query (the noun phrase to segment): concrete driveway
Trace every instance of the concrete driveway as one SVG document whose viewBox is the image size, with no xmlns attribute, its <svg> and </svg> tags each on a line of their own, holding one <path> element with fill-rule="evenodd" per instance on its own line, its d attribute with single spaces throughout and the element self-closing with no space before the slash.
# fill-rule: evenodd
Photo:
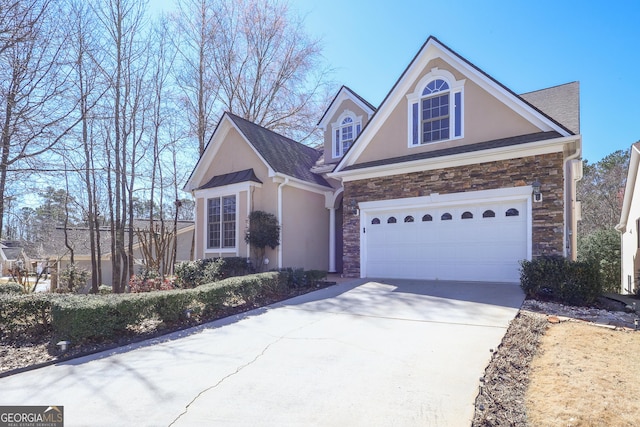
<svg viewBox="0 0 640 427">
<path fill-rule="evenodd" d="M 524 298 L 518 285 L 483 283 L 429 282 L 401 280 L 369 281 L 361 280 L 341 284 L 271 306 L 161 338 L 0 379 L 0 405 L 64 405 L 65 426 L 424 426 L 469 426 L 480 377 L 490 358 L 490 350 L 498 345 Z"/>
</svg>

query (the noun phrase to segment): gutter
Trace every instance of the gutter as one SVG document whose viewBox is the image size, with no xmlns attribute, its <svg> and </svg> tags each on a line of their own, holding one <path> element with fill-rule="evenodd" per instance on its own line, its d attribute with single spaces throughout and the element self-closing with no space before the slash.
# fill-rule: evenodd
<svg viewBox="0 0 640 427">
<path fill-rule="evenodd" d="M 282 189 L 289 184 L 289 178 L 284 176 L 284 181 L 279 184 L 277 190 L 278 219 L 280 227 L 280 237 L 279 235 L 280 244 L 278 247 L 278 269 L 283 268 L 283 237 L 282 239 L 283 228 L 282 224 L 283 220 L 283 204 Z"/>
<path fill-rule="evenodd" d="M 564 216 L 565 230 L 565 237 L 564 235 L 565 244 L 564 253 L 565 257 L 568 255 L 567 246 L 571 249 L 571 255 L 574 260 L 577 258 L 577 221 L 576 217 L 577 191 L 573 192 L 574 188 L 574 183 L 582 179 L 582 172 L 580 172 L 580 176 L 578 178 L 571 175 L 571 181 L 565 182 L 565 206 L 569 206 L 569 210 L 565 208 Z M 576 147 L 574 153 L 566 157 L 564 161 L 565 179 L 566 180 L 568 170 L 570 167 L 570 163 L 581 158 L 582 150 L 581 137 L 580 135 L 576 141 Z M 571 214 L 571 224 L 567 224 L 567 217 L 570 212 Z M 576 231 L 573 230 L 574 222 L 576 225 Z M 574 198 L 574 203 L 570 202 L 572 197 Z M 582 171 L 582 165 L 580 165 L 580 171 Z"/>
</svg>

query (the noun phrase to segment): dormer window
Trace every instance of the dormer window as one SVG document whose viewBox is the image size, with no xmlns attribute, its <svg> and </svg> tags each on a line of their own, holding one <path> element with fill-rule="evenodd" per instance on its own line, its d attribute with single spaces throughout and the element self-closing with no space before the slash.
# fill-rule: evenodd
<svg viewBox="0 0 640 427">
<path fill-rule="evenodd" d="M 464 80 L 456 81 L 454 76 L 447 71 L 434 68 L 430 73 L 423 77 L 416 87 L 415 91 L 407 96 L 409 103 L 409 146 L 413 147 L 436 142 L 461 138 L 463 134 L 463 91 Z"/>
<path fill-rule="evenodd" d="M 347 110 L 340 117 L 337 122 L 332 124 L 333 134 L 333 157 L 336 158 L 342 157 L 352 144 L 359 134 L 361 130 L 362 117 L 357 117 L 351 112 Z"/>
</svg>

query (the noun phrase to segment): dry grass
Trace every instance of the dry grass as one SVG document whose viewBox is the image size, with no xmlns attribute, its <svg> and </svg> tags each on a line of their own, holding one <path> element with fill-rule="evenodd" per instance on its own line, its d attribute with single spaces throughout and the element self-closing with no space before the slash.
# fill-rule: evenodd
<svg viewBox="0 0 640 427">
<path fill-rule="evenodd" d="M 539 352 L 533 361 L 529 375 L 530 384 L 526 394 L 526 408 L 528 423 L 533 426 L 637 426 L 640 419 L 640 370 L 638 366 L 640 359 L 640 333 L 627 330 L 613 330 L 581 322 L 564 322 L 550 327 L 541 340 Z"/>
<path fill-rule="evenodd" d="M 563 426 L 572 427 L 601 426 L 611 427 L 640 425 L 640 344 L 640 332 L 628 329 L 636 315 L 622 312 L 608 312 L 550 304 L 542 304 L 528 301 L 527 308 L 543 307 L 545 312 L 539 313 L 522 309 L 510 325 L 501 344 L 495 352 L 481 381 L 482 391 L 477 398 L 473 426 L 511 426 L 532 427 Z M 558 316 L 574 319 L 590 315 L 602 323 L 625 324 L 627 328 L 605 327 L 588 322 L 574 320 L 558 323 Z"/>
</svg>

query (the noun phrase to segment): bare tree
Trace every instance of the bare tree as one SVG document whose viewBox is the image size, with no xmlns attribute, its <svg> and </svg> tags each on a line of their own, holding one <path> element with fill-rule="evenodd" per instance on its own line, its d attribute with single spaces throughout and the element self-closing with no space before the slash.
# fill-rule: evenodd
<svg viewBox="0 0 640 427">
<path fill-rule="evenodd" d="M 213 33 L 216 50 L 214 57 L 214 71 L 219 91 L 218 96 L 221 110 L 229 111 L 258 124 L 299 140 L 306 140 L 316 131 L 315 124 L 327 100 L 326 89 L 329 70 L 321 63 L 321 45 L 319 40 L 311 38 L 303 29 L 303 21 L 291 13 L 286 3 L 275 0 L 258 1 L 254 0 L 222 0 L 217 16 L 216 29 Z"/>
<path fill-rule="evenodd" d="M 24 2 L 7 2 L 8 9 L 0 8 L 1 41 L 0 52 L 0 232 L 3 228 L 4 197 L 11 168 L 18 166 L 34 171 L 38 169 L 38 160 L 49 152 L 79 122 L 70 116 L 76 106 L 66 103 L 64 95 L 69 85 L 65 36 L 55 21 L 59 15 L 57 4 L 48 0 L 33 0 Z"/>
<path fill-rule="evenodd" d="M 215 34 L 218 19 L 216 15 L 218 11 L 217 0 L 186 0 L 179 3 L 177 13 L 172 16 L 173 32 L 173 42 L 179 54 L 181 65 L 176 70 L 176 79 L 183 95 L 181 103 L 187 112 L 187 116 L 191 131 L 197 137 L 199 153 L 203 153 L 206 142 L 206 132 L 214 127 L 215 103 L 217 99 L 217 85 L 214 70 L 213 61 L 216 55 Z"/>
<path fill-rule="evenodd" d="M 135 188 L 135 167 L 140 155 L 136 150 L 144 135 L 144 76 L 148 59 L 148 46 L 143 38 L 144 22 L 146 3 L 133 0 L 109 0 L 96 7 L 96 14 L 106 34 L 108 42 L 107 49 L 108 60 L 103 68 L 109 79 L 110 94 L 108 99 L 112 114 L 110 126 L 106 129 L 105 148 L 108 155 L 107 164 L 107 188 L 109 199 L 113 285 L 114 292 L 123 292 L 129 277 L 133 274 L 132 244 L 134 233 L 132 224 L 133 216 L 133 192 Z"/>
</svg>

